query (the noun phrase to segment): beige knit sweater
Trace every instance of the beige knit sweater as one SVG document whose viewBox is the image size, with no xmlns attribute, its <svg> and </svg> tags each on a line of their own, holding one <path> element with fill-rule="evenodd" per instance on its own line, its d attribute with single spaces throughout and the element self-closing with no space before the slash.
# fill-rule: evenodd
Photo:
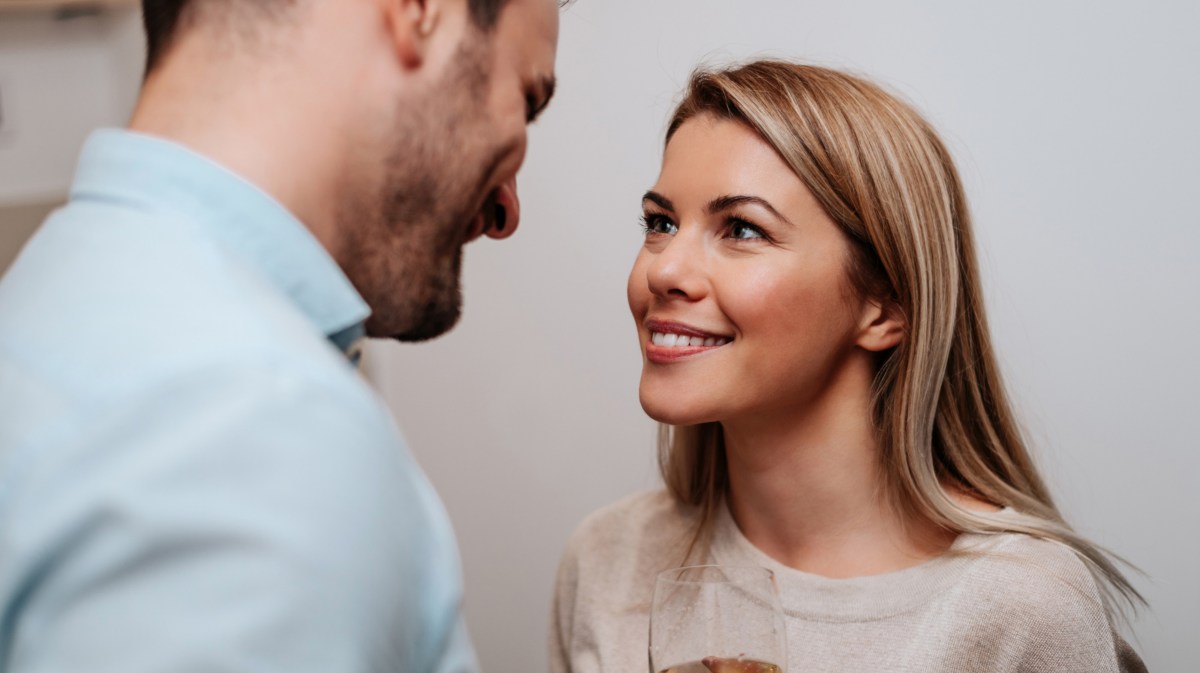
<svg viewBox="0 0 1200 673">
<path fill-rule="evenodd" d="M 961 535 L 952 547 L 954 552 L 909 569 L 878 576 L 833 580 L 787 568 L 758 550 L 742 535 L 725 508 L 721 508 L 707 562 L 725 565 L 758 565 L 773 569 L 779 581 L 788 639 L 787 673 L 1129 673 L 1146 670 L 1139 659 L 1112 628 L 1093 578 L 1072 551 L 1060 545 L 1015 534 L 987 536 Z M 635 495 L 595 513 L 582 524 L 569 541 L 558 574 L 550 633 L 550 669 L 552 673 L 647 673 L 648 618 L 656 573 L 679 565 L 695 524 L 694 514 L 675 505 L 664 492 Z"/>
</svg>

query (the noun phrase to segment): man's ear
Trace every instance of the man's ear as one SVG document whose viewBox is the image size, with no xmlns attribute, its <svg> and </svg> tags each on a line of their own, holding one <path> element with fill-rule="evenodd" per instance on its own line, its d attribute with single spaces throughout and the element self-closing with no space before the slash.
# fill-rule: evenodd
<svg viewBox="0 0 1200 673">
<path fill-rule="evenodd" d="M 886 351 L 898 345 L 904 337 L 906 330 L 906 322 L 899 306 L 894 302 L 869 299 L 864 303 L 863 314 L 859 324 L 859 332 L 856 344 L 867 351 L 876 352 Z"/>
<path fill-rule="evenodd" d="M 377 0 L 382 10 L 390 40 L 397 58 L 405 68 L 416 68 L 424 62 L 432 36 L 441 16 L 443 2 L 439 0 Z"/>
</svg>

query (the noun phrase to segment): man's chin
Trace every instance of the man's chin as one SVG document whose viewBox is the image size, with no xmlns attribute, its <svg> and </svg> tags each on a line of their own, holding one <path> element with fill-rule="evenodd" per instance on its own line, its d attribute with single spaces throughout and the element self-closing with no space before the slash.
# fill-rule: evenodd
<svg viewBox="0 0 1200 673">
<path fill-rule="evenodd" d="M 422 342 L 436 338 L 450 331 L 458 322 L 461 316 L 460 303 L 456 302 L 452 305 L 428 306 L 417 319 L 404 321 L 405 324 L 397 324 L 392 321 L 377 321 L 374 316 L 365 323 L 366 335 L 373 338 L 386 338 L 408 343 Z"/>
</svg>

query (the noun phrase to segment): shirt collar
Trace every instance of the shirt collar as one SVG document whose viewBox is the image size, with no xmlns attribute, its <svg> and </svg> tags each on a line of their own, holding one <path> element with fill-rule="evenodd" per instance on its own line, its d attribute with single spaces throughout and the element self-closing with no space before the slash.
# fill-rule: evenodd
<svg viewBox="0 0 1200 673">
<path fill-rule="evenodd" d="M 94 132 L 83 147 L 70 198 L 118 201 L 138 208 L 168 213 L 199 225 L 258 269 L 307 316 L 318 329 L 328 336 L 354 331 L 361 333 L 361 326 L 371 311 L 339 266 L 303 224 L 273 198 L 254 185 L 206 157 L 170 141 L 125 130 L 105 129 Z"/>
</svg>

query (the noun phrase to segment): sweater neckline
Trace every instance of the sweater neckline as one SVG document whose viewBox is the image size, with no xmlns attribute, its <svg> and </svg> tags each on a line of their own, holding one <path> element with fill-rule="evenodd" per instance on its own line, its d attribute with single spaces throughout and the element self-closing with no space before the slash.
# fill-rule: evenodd
<svg viewBox="0 0 1200 673">
<path fill-rule="evenodd" d="M 772 570 L 778 580 L 783 611 L 790 616 L 817 621 L 844 622 L 875 621 L 912 611 L 941 595 L 964 577 L 979 552 L 997 551 L 1011 535 L 960 534 L 946 553 L 911 567 L 883 574 L 841 579 L 834 579 L 794 569 L 776 560 L 753 545 L 739 529 L 725 503 L 718 510 L 712 538 L 711 555 L 716 563 L 724 565 L 756 565 Z"/>
</svg>

